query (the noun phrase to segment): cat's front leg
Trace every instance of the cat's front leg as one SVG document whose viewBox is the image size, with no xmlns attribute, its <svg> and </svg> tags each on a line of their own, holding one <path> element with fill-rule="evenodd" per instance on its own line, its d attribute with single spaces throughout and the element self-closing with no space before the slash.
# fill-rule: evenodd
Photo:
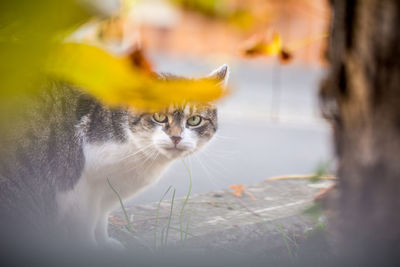
<svg viewBox="0 0 400 267">
<path fill-rule="evenodd" d="M 124 250 L 125 246 L 119 241 L 111 237 L 109 237 L 108 232 L 108 213 L 106 214 L 102 214 L 100 215 L 96 225 L 95 232 L 95 236 L 97 243 L 100 247 L 104 247 L 113 249 L 118 250 Z"/>
<path fill-rule="evenodd" d="M 58 207 L 58 217 L 59 223 L 65 231 L 66 239 L 77 242 L 79 244 L 85 247 L 97 247 L 97 242 L 95 236 L 95 230 L 98 214 L 98 207 L 95 205 L 89 205 L 94 201 L 89 201 L 89 198 L 78 195 L 74 189 L 72 191 L 60 193 L 57 197 Z"/>
</svg>

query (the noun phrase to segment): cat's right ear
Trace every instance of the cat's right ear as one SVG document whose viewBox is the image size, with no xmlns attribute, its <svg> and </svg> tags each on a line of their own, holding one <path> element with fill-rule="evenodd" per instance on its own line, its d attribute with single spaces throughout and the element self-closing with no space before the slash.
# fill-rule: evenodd
<svg viewBox="0 0 400 267">
<path fill-rule="evenodd" d="M 225 88 L 227 85 L 229 77 L 229 66 L 226 64 L 224 64 L 210 73 L 207 77 L 207 78 L 215 80 L 223 87 Z"/>
</svg>

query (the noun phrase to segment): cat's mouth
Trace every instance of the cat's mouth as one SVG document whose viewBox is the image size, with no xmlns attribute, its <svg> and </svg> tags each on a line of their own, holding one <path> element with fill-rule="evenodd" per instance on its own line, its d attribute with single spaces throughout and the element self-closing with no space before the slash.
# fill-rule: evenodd
<svg viewBox="0 0 400 267">
<path fill-rule="evenodd" d="M 168 151 L 186 151 L 186 149 L 185 148 L 175 147 L 165 147 L 167 148 L 162 148 Z"/>
<path fill-rule="evenodd" d="M 188 149 L 176 147 L 166 147 L 162 149 L 167 153 L 167 154 L 175 156 L 178 156 L 188 151 L 186 150 Z"/>
<path fill-rule="evenodd" d="M 189 152 L 189 151 L 186 147 L 182 147 L 172 146 L 170 147 L 162 147 L 161 149 L 163 154 L 164 154 L 168 157 L 178 157 L 183 155 L 184 154 Z"/>
</svg>

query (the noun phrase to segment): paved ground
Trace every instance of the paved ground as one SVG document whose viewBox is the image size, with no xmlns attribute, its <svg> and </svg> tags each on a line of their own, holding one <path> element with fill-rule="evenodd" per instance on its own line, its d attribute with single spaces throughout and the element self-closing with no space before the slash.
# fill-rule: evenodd
<svg viewBox="0 0 400 267">
<path fill-rule="evenodd" d="M 128 217 L 131 222 L 131 229 L 135 231 L 133 235 L 126 230 L 127 225 L 124 214 L 121 210 L 114 213 L 110 220 L 111 233 L 129 248 L 145 247 L 151 250 L 168 247 L 182 248 L 199 253 L 225 251 L 243 253 L 250 251 L 254 253 L 260 253 L 288 246 L 295 248 L 300 240 L 319 223 L 304 214 L 304 210 L 313 205 L 313 196 L 321 189 L 330 185 L 331 181 L 322 181 L 314 183 L 308 180 L 293 179 L 261 183 L 247 187 L 247 192 L 240 198 L 233 195 L 231 190 L 224 190 L 191 196 L 182 210 L 185 199 L 168 200 L 135 206 L 130 205 L 126 207 Z"/>
</svg>

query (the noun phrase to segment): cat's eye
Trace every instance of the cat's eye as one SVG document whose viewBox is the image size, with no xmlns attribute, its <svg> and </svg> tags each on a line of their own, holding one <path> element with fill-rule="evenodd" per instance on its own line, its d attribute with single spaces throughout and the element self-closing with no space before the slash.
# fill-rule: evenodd
<svg viewBox="0 0 400 267">
<path fill-rule="evenodd" d="M 154 113 L 153 118 L 156 122 L 160 123 L 164 123 L 168 121 L 168 117 L 164 114 L 160 113 Z"/>
<path fill-rule="evenodd" d="M 202 121 L 202 117 L 198 115 L 196 115 L 191 117 L 187 120 L 187 124 L 190 126 L 196 126 L 200 125 L 200 124 Z"/>
</svg>

